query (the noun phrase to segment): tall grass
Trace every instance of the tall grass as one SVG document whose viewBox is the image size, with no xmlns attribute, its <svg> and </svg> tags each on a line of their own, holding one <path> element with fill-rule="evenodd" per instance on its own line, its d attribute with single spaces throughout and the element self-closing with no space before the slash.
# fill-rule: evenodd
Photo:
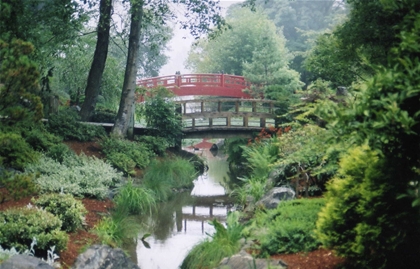
<svg viewBox="0 0 420 269">
<path fill-rule="evenodd" d="M 156 205 L 156 199 L 152 190 L 142 187 L 138 186 L 134 186 L 132 181 L 130 179 L 126 184 L 119 188 L 118 194 L 114 200 L 117 208 L 125 208 L 129 214 L 138 214 L 146 212 L 150 212 Z"/>
<path fill-rule="evenodd" d="M 217 266 L 223 258 L 232 256 L 240 250 L 240 245 L 239 241 L 243 227 L 239 223 L 239 212 L 234 212 L 228 215 L 227 228 L 226 228 L 216 220 L 214 220 L 210 223 L 215 227 L 216 232 L 211 237 L 211 239 L 207 239 L 195 246 L 189 253 L 181 265 L 180 269 L 205 269 L 216 268 Z"/>
<path fill-rule="evenodd" d="M 99 238 L 102 244 L 109 245 L 113 247 L 122 247 L 123 243 L 129 240 L 137 237 L 141 227 L 135 218 L 131 216 L 129 216 L 128 211 L 123 208 L 119 208 L 110 215 L 104 218 L 94 227 L 93 231 Z"/>
<path fill-rule="evenodd" d="M 159 200 L 163 201 L 167 200 L 172 192 L 172 188 L 189 188 L 193 186 L 193 181 L 198 173 L 195 170 L 193 165 L 187 160 L 180 158 L 170 158 L 172 159 L 155 160 L 148 166 L 145 172 L 143 179 L 143 186 L 148 189 L 152 190 L 155 194 L 155 197 Z"/>
</svg>

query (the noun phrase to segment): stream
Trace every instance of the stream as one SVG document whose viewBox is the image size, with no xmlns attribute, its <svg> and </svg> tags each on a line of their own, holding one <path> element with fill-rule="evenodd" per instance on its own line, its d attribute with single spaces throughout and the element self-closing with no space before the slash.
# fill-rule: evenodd
<svg viewBox="0 0 420 269">
<path fill-rule="evenodd" d="M 148 228 L 152 235 L 146 239 L 151 248 L 146 248 L 140 239 L 135 247 L 135 251 L 130 251 L 130 255 L 136 255 L 138 265 L 142 269 L 177 269 L 193 246 L 200 242 L 214 232 L 214 228 L 208 223 L 215 218 L 225 224 L 227 214 L 231 207 L 230 199 L 226 193 L 223 182 L 228 176 L 228 165 L 225 156 L 215 156 L 207 149 L 202 149 L 197 154 L 202 156 L 207 160 L 208 169 L 205 173 L 197 177 L 195 181 L 193 190 L 190 192 L 176 193 L 170 201 L 160 204 L 156 213 L 151 216 L 146 220 Z"/>
</svg>

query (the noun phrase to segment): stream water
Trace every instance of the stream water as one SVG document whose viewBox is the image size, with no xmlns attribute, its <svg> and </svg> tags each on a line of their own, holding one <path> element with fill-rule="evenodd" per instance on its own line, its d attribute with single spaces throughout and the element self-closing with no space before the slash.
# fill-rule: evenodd
<svg viewBox="0 0 420 269">
<path fill-rule="evenodd" d="M 214 228 L 208 222 L 216 217 L 220 222 L 225 223 L 227 214 L 231 206 L 230 200 L 226 193 L 224 186 L 224 182 L 228 176 L 228 165 L 225 156 L 215 156 L 208 150 L 203 150 L 197 153 L 201 155 L 207 160 L 208 170 L 194 181 L 194 187 L 192 191 L 175 194 L 171 200 L 158 206 L 157 213 L 147 219 L 147 223 L 152 235 L 146 239 L 151 248 L 146 248 L 140 240 L 135 249 L 135 253 L 139 267 L 143 269 L 177 269 L 193 246 L 214 232 Z"/>
</svg>

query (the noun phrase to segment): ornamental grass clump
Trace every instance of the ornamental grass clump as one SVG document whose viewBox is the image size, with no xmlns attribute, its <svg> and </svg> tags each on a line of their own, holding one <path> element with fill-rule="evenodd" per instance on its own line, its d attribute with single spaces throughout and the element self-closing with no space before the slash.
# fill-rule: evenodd
<svg viewBox="0 0 420 269">
<path fill-rule="evenodd" d="M 198 173 L 195 170 L 193 165 L 187 160 L 180 158 L 170 158 L 172 159 L 156 160 L 152 161 L 145 171 L 143 179 L 143 184 L 146 188 L 150 189 L 155 193 L 155 197 L 159 200 L 167 200 L 171 193 L 173 188 L 189 188 L 193 186 L 193 181 Z"/>
<path fill-rule="evenodd" d="M 138 214 L 142 213 L 149 212 L 156 206 L 156 202 L 153 191 L 140 186 L 134 186 L 132 181 L 130 179 L 128 182 L 118 189 L 118 194 L 114 200 L 117 208 L 125 208 L 129 214 Z"/>
<path fill-rule="evenodd" d="M 194 247 L 183 261 L 180 267 L 182 269 L 211 268 L 216 268 L 223 258 L 232 256 L 240 250 L 240 242 L 243 226 L 239 222 L 239 212 L 233 212 L 228 215 L 227 223 L 227 227 L 220 223 L 215 219 L 209 223 L 214 226 L 216 232 L 211 237 L 211 239 L 206 239 Z"/>
<path fill-rule="evenodd" d="M 85 222 L 85 216 L 87 212 L 82 202 L 76 199 L 70 194 L 57 194 L 53 193 L 40 196 L 37 200 L 33 198 L 31 201 L 37 206 L 51 213 L 59 218 L 63 222 L 61 229 L 67 232 L 72 232 L 76 230 L 81 228 Z"/>
</svg>

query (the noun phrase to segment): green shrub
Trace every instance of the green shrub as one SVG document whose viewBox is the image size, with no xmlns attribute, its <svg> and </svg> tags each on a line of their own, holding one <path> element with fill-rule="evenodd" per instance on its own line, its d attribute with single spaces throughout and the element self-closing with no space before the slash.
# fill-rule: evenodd
<svg viewBox="0 0 420 269">
<path fill-rule="evenodd" d="M 258 211 L 251 224 L 244 233 L 252 239 L 259 242 L 260 255 L 263 256 L 281 253 L 294 253 L 303 251 L 307 252 L 318 248 L 320 243 L 314 236 L 315 223 L 319 212 L 325 203 L 323 199 L 298 199 L 300 200 L 285 201 L 279 204 L 276 209 L 270 210 L 264 212 Z"/>
<path fill-rule="evenodd" d="M 62 192 L 71 194 L 75 196 L 83 197 L 93 197 L 101 199 L 105 198 L 108 192 L 109 187 L 114 186 L 117 181 L 121 178 L 121 174 L 115 170 L 112 166 L 105 162 L 94 157 L 80 156 L 75 155 L 73 156 L 65 156 L 62 164 L 50 158 L 43 156 L 38 163 L 27 167 L 25 171 L 28 173 L 39 173 L 40 175 L 35 181 L 40 187 L 42 193 L 48 193 L 53 192 L 58 193 Z"/>
<path fill-rule="evenodd" d="M 35 247 L 35 253 L 40 256 L 46 253 L 50 247 L 55 246 L 57 251 L 65 250 L 68 240 L 68 236 L 65 232 L 60 230 L 61 229 L 62 221 L 57 217 L 47 211 L 34 208 L 15 208 L 4 211 L 0 211 L 0 233 L 0 244 L 5 248 L 15 247 L 17 250 L 22 251 L 26 249 L 31 243 L 35 236 L 37 243 Z"/>
<path fill-rule="evenodd" d="M 152 161 L 150 165 L 146 168 L 145 173 L 143 179 L 143 185 L 147 188 L 153 190 L 158 200 L 166 200 L 172 192 L 172 188 L 189 188 L 193 186 L 193 181 L 197 174 L 195 170 L 193 165 L 187 160 L 180 158 L 173 158 L 169 159 L 157 160 Z"/>
<path fill-rule="evenodd" d="M 130 239 L 137 238 L 138 234 L 140 230 L 140 226 L 137 220 L 133 217 L 129 216 L 127 210 L 121 209 L 116 211 L 110 216 L 104 218 L 94 227 L 93 232 L 98 236 L 102 243 L 109 245 L 113 247 L 121 247 L 123 243 Z"/>
<path fill-rule="evenodd" d="M 60 163 L 63 163 L 64 159 L 67 158 L 75 157 L 75 153 L 65 144 L 63 143 L 57 143 L 50 147 L 45 153 L 46 156 L 51 158 L 56 161 Z"/>
<path fill-rule="evenodd" d="M 106 158 L 115 168 L 123 172 L 124 174 L 129 175 L 135 175 L 135 171 L 136 163 L 127 155 L 123 153 L 119 152 L 114 152 L 109 154 L 108 154 Z"/>
<path fill-rule="evenodd" d="M 107 157 L 113 154 L 118 153 L 128 156 L 131 160 L 135 162 L 136 166 L 141 169 L 146 167 L 150 163 L 150 158 L 154 156 L 153 152 L 150 151 L 147 146 L 136 142 L 122 139 L 114 138 L 108 138 L 101 141 L 102 150 L 106 155 Z M 115 167 L 122 164 L 117 163 L 115 164 L 110 160 L 109 160 Z M 119 156 L 117 159 L 119 161 L 123 158 Z"/>
<path fill-rule="evenodd" d="M 22 198 L 30 196 L 35 195 L 39 192 L 39 187 L 34 181 L 34 175 L 30 174 L 6 174 L 0 178 L 0 184 L 5 186 L 9 194 L 14 200 L 18 200 Z"/>
<path fill-rule="evenodd" d="M 144 144 L 151 150 L 156 154 L 160 156 L 164 155 L 166 150 L 169 146 L 169 143 L 166 138 L 157 136 L 135 136 L 135 140 L 139 142 L 140 143 Z"/>
<path fill-rule="evenodd" d="M 0 133 L 0 165 L 7 167 L 16 169 L 21 170 L 28 164 L 36 162 L 38 158 L 38 155 L 30 146 L 19 134 L 13 133 Z"/>
<path fill-rule="evenodd" d="M 243 228 L 239 223 L 239 212 L 233 212 L 228 215 L 227 228 L 226 228 L 216 220 L 212 220 L 210 224 L 214 226 L 216 231 L 211 237 L 212 240 L 206 239 L 194 247 L 183 261 L 180 267 L 182 269 L 216 268 L 223 258 L 232 256 L 232 255 L 237 253 L 240 249 L 239 239 L 241 238 L 241 232 Z"/>
<path fill-rule="evenodd" d="M 118 193 L 115 199 L 116 207 L 119 208 L 123 208 L 127 209 L 130 214 L 137 214 L 146 212 L 150 212 L 153 207 L 155 207 L 156 203 L 154 193 L 149 189 L 133 185 L 132 181 L 128 181 L 126 184 L 119 188 Z"/>
<path fill-rule="evenodd" d="M 61 137 L 65 140 L 90 141 L 98 137 L 102 137 L 106 135 L 104 128 L 101 126 L 94 125 L 83 123 L 79 121 L 80 119 L 76 111 L 72 109 L 65 109 L 56 114 L 51 114 L 47 124 L 47 129 L 52 133 Z"/>
<path fill-rule="evenodd" d="M 87 211 L 84 206 L 82 202 L 77 200 L 70 194 L 46 194 L 48 195 L 43 195 L 36 199 L 33 198 L 31 201 L 38 207 L 40 207 L 58 217 L 62 221 L 62 225 L 61 229 L 67 232 L 72 232 L 76 230 L 81 228 L 84 223 Z"/>
<path fill-rule="evenodd" d="M 101 108 L 95 110 L 91 118 L 92 123 L 93 122 L 104 123 L 114 123 L 117 115 L 118 114 L 114 111 L 109 109 Z"/>
<path fill-rule="evenodd" d="M 22 135 L 27 143 L 35 150 L 37 151 L 41 151 L 45 152 L 55 145 L 56 145 L 62 142 L 61 138 L 51 133 L 50 133 L 44 128 L 40 126 L 28 126 L 22 130 Z"/>
<path fill-rule="evenodd" d="M 411 199 L 403 198 L 397 199 L 397 190 L 405 189 L 406 185 L 399 179 L 401 169 L 395 166 L 398 162 L 387 162 L 382 159 L 380 154 L 366 146 L 361 146 L 352 149 L 340 162 L 339 174 L 327 185 L 326 204 L 320 213 L 316 226 L 316 235 L 324 246 L 336 250 L 339 255 L 348 257 L 355 263 L 357 268 L 396 268 L 400 264 L 408 263 L 417 260 L 419 248 L 419 233 L 417 228 L 419 224 L 418 209 L 411 207 Z M 413 268 L 407 264 L 407 268 Z"/>
</svg>

